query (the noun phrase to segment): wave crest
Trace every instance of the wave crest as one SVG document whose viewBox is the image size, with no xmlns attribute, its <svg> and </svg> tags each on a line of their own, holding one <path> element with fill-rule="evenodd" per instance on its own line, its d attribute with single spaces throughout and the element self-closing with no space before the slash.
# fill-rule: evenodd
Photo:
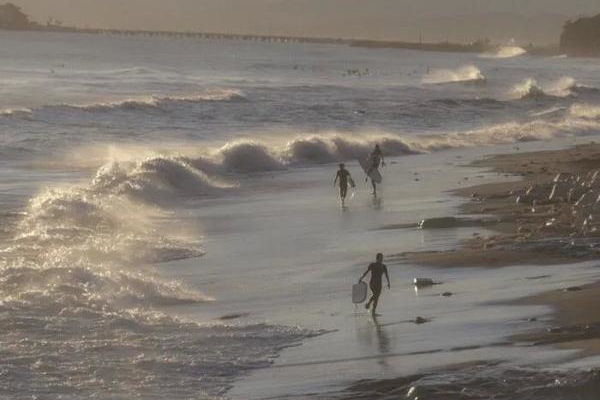
<svg viewBox="0 0 600 400">
<path fill-rule="evenodd" d="M 547 97 L 566 97 L 571 96 L 581 90 L 575 79 L 569 76 L 565 76 L 547 84 L 542 87 L 534 78 L 528 78 L 521 82 L 513 86 L 512 92 L 521 99 L 537 99 Z"/>
<path fill-rule="evenodd" d="M 140 160 L 126 163 L 112 162 L 100 168 L 93 181 L 93 190 L 108 190 L 113 193 L 133 195 L 144 200 L 159 204 L 170 199 L 186 196 L 209 196 L 217 194 L 234 186 L 216 178 L 211 178 L 203 170 L 196 168 L 194 160 L 181 156 L 155 156 Z"/>
<path fill-rule="evenodd" d="M 461 67 L 455 70 L 445 69 L 436 69 L 432 70 L 422 78 L 422 82 L 426 84 L 439 84 L 459 82 L 472 82 L 483 83 L 486 79 L 480 69 L 473 65 Z"/>
<path fill-rule="evenodd" d="M 289 142 L 283 152 L 283 157 L 291 164 L 323 164 L 362 158 L 366 157 L 376 144 L 380 144 L 386 148 L 386 153 L 390 156 L 397 156 L 417 153 L 419 151 L 412 148 L 410 144 L 401 137 L 392 135 L 373 134 L 362 137 L 346 137 L 339 134 L 326 134 L 324 135 L 313 135 L 306 137 L 297 138 Z"/>
<path fill-rule="evenodd" d="M 236 141 L 225 145 L 218 151 L 222 159 L 223 166 L 228 169 L 237 172 L 260 172 L 280 170 L 286 168 L 283 164 L 272 152 L 267 146 L 254 141 Z"/>
<path fill-rule="evenodd" d="M 494 52 L 481 54 L 480 57 L 485 58 L 494 58 L 499 59 L 512 58 L 520 56 L 525 54 L 528 52 L 523 48 L 518 46 L 512 45 L 499 46 Z"/>
<path fill-rule="evenodd" d="M 65 111 L 72 110 L 92 113 L 97 112 L 126 111 L 144 111 L 161 110 L 184 103 L 222 102 L 233 101 L 244 101 L 248 98 L 240 90 L 228 89 L 222 90 L 210 90 L 200 93 L 192 95 L 170 96 L 161 96 L 155 95 L 85 104 L 68 104 L 50 105 L 32 109 L 20 108 L 0 110 L 0 116 L 16 116 L 34 113 L 38 111 L 52 110 Z"/>
<path fill-rule="evenodd" d="M 569 111 L 572 115 L 579 118 L 591 120 L 600 119 L 600 107 L 588 104 L 575 104 L 570 107 Z"/>
</svg>

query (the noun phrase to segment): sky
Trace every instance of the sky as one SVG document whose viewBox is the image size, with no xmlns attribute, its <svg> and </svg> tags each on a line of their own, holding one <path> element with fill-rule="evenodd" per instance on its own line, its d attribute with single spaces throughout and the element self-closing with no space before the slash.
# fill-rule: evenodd
<svg viewBox="0 0 600 400">
<path fill-rule="evenodd" d="M 539 44 L 557 43 L 563 22 L 579 16 L 600 13 L 600 0 L 307 0 L 11 0 L 19 5 L 38 22 L 44 22 L 50 17 L 60 20 L 67 26 L 114 28 L 246 33 L 415 41 L 421 36 L 424 41 L 439 41 L 444 40 L 468 42 L 487 37 L 496 42 L 514 40 L 521 44 L 532 42 Z"/>
</svg>

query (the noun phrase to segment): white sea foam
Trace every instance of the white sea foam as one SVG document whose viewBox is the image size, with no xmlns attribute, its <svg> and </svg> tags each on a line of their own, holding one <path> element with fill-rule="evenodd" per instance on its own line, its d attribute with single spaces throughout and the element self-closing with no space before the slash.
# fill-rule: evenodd
<svg viewBox="0 0 600 400">
<path fill-rule="evenodd" d="M 504 45 L 506 46 L 501 46 L 497 48 L 495 52 L 484 53 L 479 56 L 482 58 L 494 58 L 501 59 L 517 57 L 523 55 L 527 53 L 527 51 L 521 47 L 513 45 Z"/>
<path fill-rule="evenodd" d="M 170 104 L 182 102 L 188 102 L 192 103 L 196 102 L 215 101 L 226 101 L 245 98 L 242 92 L 237 90 L 211 90 L 199 94 L 174 96 L 160 96 L 156 95 L 131 99 L 118 100 L 112 101 L 78 105 L 79 104 L 66 104 L 61 106 L 67 108 L 76 108 L 91 111 L 120 109 L 124 109 L 157 108 Z"/>
<path fill-rule="evenodd" d="M 31 114 L 32 110 L 28 108 L 7 108 L 3 109 L 0 109 L 0 116 L 9 116 L 23 114 Z"/>
<path fill-rule="evenodd" d="M 220 179 L 210 177 L 202 170 L 194 166 L 194 161 L 199 164 L 203 158 L 195 160 L 180 156 L 164 156 L 158 155 L 132 162 L 112 162 L 100 168 L 93 181 L 93 189 L 105 191 L 111 193 L 133 195 L 148 201 L 159 203 L 175 198 L 180 198 L 188 196 L 210 196 L 235 187 L 235 184 L 227 183 Z M 205 165 L 209 165 L 208 161 Z"/>
<path fill-rule="evenodd" d="M 147 397 L 169 398 L 175 391 L 181 398 L 216 398 L 222 395 L 236 378 L 253 368 L 266 367 L 282 348 L 319 333 L 292 327 L 273 326 L 264 324 L 242 325 L 202 324 L 182 321 L 153 310 L 150 305 L 169 305 L 187 301 L 197 301 L 196 294 L 183 293 L 179 285 L 150 276 L 147 272 L 105 267 L 86 263 L 64 264 L 51 260 L 41 263 L 23 261 L 0 264 L 0 334 L 3 338 L 2 359 L 3 384 L 0 388 L 1 397 L 6 399 L 35 398 L 103 398 L 109 392 L 113 398 Z"/>
<path fill-rule="evenodd" d="M 542 98 L 546 96 L 561 97 L 566 97 L 574 94 L 580 88 L 574 78 L 566 76 L 551 82 L 549 82 L 542 86 L 533 78 L 528 78 L 513 86 L 512 91 L 513 96 L 523 99 L 529 99 Z"/>
<path fill-rule="evenodd" d="M 512 91 L 516 97 L 523 99 L 540 97 L 545 95 L 544 91 L 539 87 L 537 81 L 532 78 L 528 78 L 513 86 Z"/>
<path fill-rule="evenodd" d="M 0 334 L 3 338 L 2 360 L 3 384 L 0 388 L 0 398 L 40 397 L 69 398 L 113 396 L 119 398 L 149 394 L 162 398 L 171 397 L 175 387 L 179 396 L 188 398 L 221 396 L 235 378 L 253 368 L 267 366 L 282 348 L 319 333 L 296 328 L 259 324 L 230 326 L 225 324 L 185 322 L 155 310 L 160 307 L 189 303 L 200 305 L 214 299 L 177 281 L 163 278 L 149 264 L 201 256 L 202 251 L 197 234 L 188 231 L 180 218 L 171 218 L 171 213 L 151 203 L 149 198 L 139 201 L 140 193 L 147 193 L 146 186 L 159 187 L 162 195 L 174 196 L 199 195 L 219 187 L 184 157 L 155 156 L 125 163 L 110 163 L 101 168 L 94 179 L 87 185 L 47 189 L 32 198 L 26 210 L 11 217 L 19 219 L 6 234 L 12 236 L 0 249 Z"/>
<path fill-rule="evenodd" d="M 26 108 L 9 108 L 0 110 L 0 116 L 9 116 L 23 114 L 30 114 L 37 111 L 52 110 L 79 110 L 87 112 L 102 112 L 122 110 L 129 111 L 158 109 L 181 103 L 196 103 L 226 101 L 244 100 L 245 96 L 242 91 L 231 89 L 224 89 L 222 90 L 208 90 L 200 93 L 188 95 L 176 95 L 164 96 L 160 95 L 142 96 L 132 98 L 112 100 L 78 104 L 79 103 L 69 104 L 50 105 L 32 109 Z"/>
<path fill-rule="evenodd" d="M 76 152 L 82 157 L 98 160 L 103 151 L 109 153 L 109 162 L 99 170 L 93 184 L 113 193 L 133 195 L 151 202 L 194 196 L 218 196 L 243 184 L 243 176 L 238 174 L 275 171 L 298 167 L 331 163 L 365 158 L 376 144 L 380 144 L 388 156 L 400 156 L 476 145 L 481 146 L 530 140 L 543 140 L 564 135 L 587 134 L 600 127 L 597 107 L 583 103 L 574 105 L 565 113 L 566 107 L 556 107 L 530 114 L 531 121 L 513 121 L 461 132 L 448 132 L 440 134 L 409 136 L 385 132 L 369 131 L 349 133 L 345 132 L 328 132 L 294 135 L 285 140 L 286 134 L 275 135 L 269 138 L 258 133 L 253 139 L 243 139 L 232 141 L 220 146 L 192 146 L 185 144 L 155 151 L 150 144 L 146 147 L 137 145 L 106 149 L 83 149 Z M 540 96 L 547 96 L 534 80 L 526 80 L 517 91 L 517 96 L 526 98 L 536 93 Z M 567 89 L 573 82 L 566 78 L 556 87 Z"/>
<path fill-rule="evenodd" d="M 548 84 L 544 87 L 545 92 L 551 95 L 559 97 L 565 97 L 573 94 L 573 90 L 577 88 L 577 82 L 573 77 L 565 76 L 560 78 L 555 81 Z"/>
<path fill-rule="evenodd" d="M 572 115 L 580 118 L 587 119 L 600 119 L 600 107 L 595 105 L 587 104 L 575 104 L 570 107 L 570 111 Z"/>
<path fill-rule="evenodd" d="M 467 65 L 454 70 L 450 69 L 436 69 L 432 70 L 422 78 L 422 82 L 428 84 L 438 84 L 458 82 L 484 82 L 485 78 L 480 69 L 473 65 Z"/>
</svg>

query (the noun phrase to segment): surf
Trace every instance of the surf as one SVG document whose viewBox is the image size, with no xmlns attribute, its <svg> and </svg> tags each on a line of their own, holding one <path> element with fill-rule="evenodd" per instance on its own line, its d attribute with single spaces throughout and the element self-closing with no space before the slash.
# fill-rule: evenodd
<svg viewBox="0 0 600 400">
<path fill-rule="evenodd" d="M 31 116 L 38 113 L 84 112 L 88 113 L 125 112 L 163 110 L 183 104 L 189 103 L 190 104 L 208 102 L 218 102 L 245 101 L 247 98 L 242 91 L 233 89 L 206 90 L 196 94 L 184 95 L 159 95 L 139 96 L 130 98 L 84 103 L 73 103 L 53 104 L 32 108 L 25 108 L 21 107 L 13 108 L 6 108 L 0 111 L 0 116 L 6 117 L 17 116 Z"/>
<path fill-rule="evenodd" d="M 10 219 L 0 250 L 0 331 L 3 339 L 4 396 L 70 396 L 76 389 L 78 396 L 90 397 L 103 396 L 109 392 L 120 397 L 151 391 L 155 396 L 168 397 L 172 387 L 164 382 L 176 383 L 178 392 L 185 397 L 221 396 L 236 378 L 255 368 L 268 366 L 281 350 L 323 332 L 263 323 L 186 320 L 164 313 L 164 307 L 191 305 L 201 307 L 215 301 L 215 297 L 206 294 L 175 279 L 169 279 L 158 273 L 154 266 L 172 261 L 203 257 L 201 234 L 177 214 L 177 207 L 165 207 L 140 194 L 147 194 L 146 185 L 158 186 L 170 196 L 196 194 L 211 186 L 185 159 L 153 157 L 125 165 L 110 163 L 102 167 L 91 181 L 77 185 L 52 186 L 34 195 L 22 211 L 1 217 Z M 73 377 L 68 380 L 55 381 L 56 375 Z M 32 380 L 22 380 L 24 373 Z"/>
<path fill-rule="evenodd" d="M 483 83 L 487 80 L 480 69 L 473 65 L 467 65 L 454 70 L 450 69 L 434 69 L 428 72 L 421 80 L 423 84 L 443 84 L 460 82 Z"/>
<path fill-rule="evenodd" d="M 523 48 L 515 45 L 506 45 L 498 47 L 495 51 L 491 52 L 484 53 L 480 55 L 481 58 L 500 59 L 515 58 L 523 55 L 528 52 Z"/>
<path fill-rule="evenodd" d="M 541 99 L 550 97 L 563 98 L 576 95 L 585 91 L 587 87 L 578 85 L 577 81 L 573 77 L 565 76 L 541 85 L 533 78 L 527 78 L 513 86 L 512 89 L 513 96 L 523 100 L 532 99 Z M 587 88 L 588 91 L 592 91 L 593 88 Z"/>
</svg>

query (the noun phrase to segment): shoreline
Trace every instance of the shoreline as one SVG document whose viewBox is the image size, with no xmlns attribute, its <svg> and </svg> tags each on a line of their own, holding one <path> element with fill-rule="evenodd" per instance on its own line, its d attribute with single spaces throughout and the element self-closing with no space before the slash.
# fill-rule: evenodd
<svg viewBox="0 0 600 400">
<path fill-rule="evenodd" d="M 513 182 L 481 185 L 457 189 L 452 193 L 472 200 L 459 208 L 462 215 L 492 215 L 500 221 L 493 229 L 497 234 L 487 237 L 477 236 L 468 240 L 456 249 L 445 252 L 429 252 L 404 254 L 404 258 L 420 265 L 435 267 L 467 267 L 471 266 L 491 268 L 511 267 L 524 263 L 535 265 L 570 264 L 598 259 L 597 243 L 600 243 L 600 233 L 594 228 L 595 205 L 599 198 L 600 184 L 596 186 L 594 174 L 600 178 L 600 144 L 592 143 L 558 150 L 495 155 L 475 162 L 475 166 L 486 167 L 500 174 L 513 175 L 520 179 Z M 543 305 L 552 307 L 551 322 L 553 327 L 511 337 L 516 342 L 527 342 L 533 345 L 554 345 L 562 349 L 578 350 L 585 356 L 600 355 L 600 310 L 594 307 L 595 300 L 600 297 L 600 281 L 586 285 L 564 288 L 517 300 L 510 304 L 521 305 Z M 585 184 L 586 179 L 594 181 L 589 187 L 580 190 L 569 200 L 566 188 L 576 189 Z M 561 189 L 559 180 L 568 176 L 573 179 L 573 183 L 565 183 Z"/>
<path fill-rule="evenodd" d="M 546 224 L 551 218 L 557 219 L 577 210 L 576 202 L 567 199 L 543 201 L 550 195 L 545 192 L 517 202 L 515 198 L 525 196 L 528 190 L 548 186 L 560 172 L 578 176 L 589 176 L 591 171 L 600 170 L 600 145 L 592 143 L 559 150 L 493 155 L 468 165 L 488 168 L 500 174 L 515 176 L 516 181 L 487 184 L 455 189 L 451 193 L 472 200 L 459 207 L 459 217 L 474 215 L 497 218 L 498 223 L 490 229 L 496 233 L 488 237 L 477 236 L 466 241 L 456 249 L 438 252 L 404 253 L 396 256 L 405 262 L 435 268 L 477 267 L 482 268 L 516 268 L 521 264 L 534 265 L 571 264 L 598 259 L 598 253 L 593 249 L 594 235 L 600 240 L 600 234 L 582 233 L 580 226 L 572 224 L 561 232 L 546 229 Z M 475 361 L 433 369 L 416 374 L 389 379 L 369 379 L 357 381 L 348 386 L 339 397 L 343 399 L 372 399 L 404 397 L 414 399 L 446 393 L 467 393 L 480 391 L 487 384 L 488 395 L 514 397 L 517 387 L 524 387 L 519 393 L 526 395 L 532 381 L 547 382 L 546 395 L 540 398 L 567 399 L 577 392 L 581 399 L 596 399 L 600 384 L 598 371 L 580 370 L 572 372 L 546 370 L 533 360 L 530 367 L 516 367 L 499 361 Z M 549 306 L 553 311 L 532 316 L 528 321 L 537 327 L 507 336 L 504 344 L 516 348 L 523 346 L 528 348 L 547 347 L 570 352 L 569 361 L 581 360 L 600 355 L 600 308 L 594 307 L 600 294 L 600 275 L 598 281 L 580 286 L 571 286 L 501 303 L 510 306 Z M 572 244 L 578 242 L 588 243 L 589 251 Z M 546 276 L 539 276 L 530 279 L 542 279 Z M 488 372 L 496 368 L 496 375 Z M 552 381 L 561 383 L 553 386 Z"/>
</svg>

